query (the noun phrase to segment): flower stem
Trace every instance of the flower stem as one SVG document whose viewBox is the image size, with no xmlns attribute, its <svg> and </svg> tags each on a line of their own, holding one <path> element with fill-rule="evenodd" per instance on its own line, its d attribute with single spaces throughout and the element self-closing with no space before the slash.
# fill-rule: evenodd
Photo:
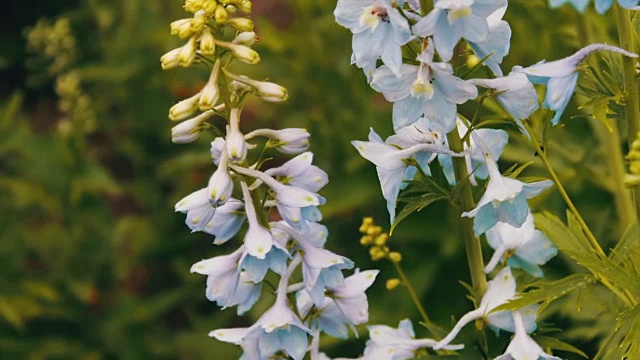
<svg viewBox="0 0 640 360">
<path fill-rule="evenodd" d="M 484 271 L 484 264 L 480 240 L 475 235 L 473 228 L 473 219 L 464 217 L 460 217 L 460 222 L 465 244 L 465 248 L 475 297 L 476 307 L 486 290 L 487 285 L 486 278 Z M 465 158 L 463 157 L 452 157 L 454 171 L 457 183 L 462 187 L 460 194 L 462 211 L 471 211 L 475 206 Z M 451 150 L 459 153 L 464 151 L 463 143 L 456 128 L 447 135 L 447 137 Z"/>
<path fill-rule="evenodd" d="M 547 171 L 551 177 L 563 199 L 570 210 L 573 213 L 581 227 L 593 249 L 601 255 L 605 256 L 604 252 L 595 237 L 570 198 L 556 173 L 552 167 L 546 155 L 545 150 L 543 150 L 535 136 L 532 127 L 526 122 L 524 122 L 525 127 L 531 136 L 531 141 L 538 156 L 541 160 Z"/>
<path fill-rule="evenodd" d="M 406 275 L 401 267 L 399 262 L 391 261 L 394 265 L 400 279 L 407 290 L 411 299 L 416 307 L 422 318 L 423 324 L 434 336 L 436 340 L 440 339 L 444 335 L 444 331 L 436 325 L 432 323 L 423 307 L 417 294 L 410 281 Z"/>
<path fill-rule="evenodd" d="M 637 75 L 635 67 L 636 58 L 622 56 L 624 82 L 625 100 L 626 106 L 625 111 L 627 122 L 627 126 L 628 142 L 630 147 L 637 134 L 640 129 L 640 93 L 636 77 Z M 631 22 L 630 11 L 622 8 L 616 3 L 616 11 L 619 41 L 622 48 L 634 53 L 636 52 L 634 33 Z M 640 224 L 640 188 L 634 187 L 632 190 L 635 202 L 636 214 L 636 221 Z"/>
</svg>

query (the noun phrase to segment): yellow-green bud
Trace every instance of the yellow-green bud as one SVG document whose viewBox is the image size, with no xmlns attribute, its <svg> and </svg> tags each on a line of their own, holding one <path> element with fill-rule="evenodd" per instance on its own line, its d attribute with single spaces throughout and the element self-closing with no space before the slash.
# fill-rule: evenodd
<svg viewBox="0 0 640 360">
<path fill-rule="evenodd" d="M 367 230 L 367 234 L 372 236 L 376 236 L 380 234 L 382 232 L 382 228 L 379 226 L 370 226 Z"/>
<path fill-rule="evenodd" d="M 255 32 L 251 31 L 249 32 L 242 32 L 237 35 L 232 42 L 232 43 L 237 44 L 248 46 L 250 46 L 254 44 L 257 39 Z"/>
<path fill-rule="evenodd" d="M 393 279 L 388 279 L 386 282 L 386 286 L 387 290 L 393 290 L 401 284 L 401 280 L 396 278 L 391 278 Z"/>
<path fill-rule="evenodd" d="M 397 263 L 401 262 L 402 258 L 402 255 L 398 252 L 390 252 L 388 255 L 389 258 L 392 262 Z"/>
<path fill-rule="evenodd" d="M 370 236 L 364 235 L 366 236 L 361 237 L 360 242 L 363 246 L 370 245 L 373 243 L 373 238 Z"/>
<path fill-rule="evenodd" d="M 181 38 L 186 38 L 194 34 L 191 28 L 191 23 L 193 19 L 189 18 L 187 19 L 182 19 L 174 21 L 170 25 L 171 31 L 171 35 L 176 35 Z"/>
<path fill-rule="evenodd" d="M 284 101 L 288 99 L 288 93 L 286 88 L 274 83 L 263 81 L 258 81 L 242 75 L 236 75 L 226 71 L 227 76 L 236 81 L 244 84 L 249 86 L 255 90 L 256 95 L 262 98 L 263 100 L 271 102 L 279 102 Z M 241 45 L 235 45 L 239 46 L 245 47 Z"/>
<path fill-rule="evenodd" d="M 250 19 L 241 17 L 242 18 L 236 18 L 228 19 L 226 23 L 228 25 L 238 30 L 238 31 L 245 32 L 252 31 L 254 26 L 252 21 Z"/>
<path fill-rule="evenodd" d="M 389 237 L 390 236 L 386 233 L 382 233 L 375 238 L 374 244 L 380 246 L 385 245 Z"/>
<path fill-rule="evenodd" d="M 202 9 L 203 5 L 205 2 L 205 0 L 186 0 L 185 2 L 184 9 L 189 12 L 194 13 Z"/>
<path fill-rule="evenodd" d="M 213 16 L 218 6 L 218 3 L 214 0 L 207 0 L 204 4 L 202 9 L 203 9 L 208 18 L 209 17 Z"/>
<path fill-rule="evenodd" d="M 191 31 L 198 34 L 202 32 L 206 23 L 206 15 L 204 11 L 200 11 L 196 13 L 191 21 L 190 26 Z"/>
<path fill-rule="evenodd" d="M 213 55 L 215 52 L 215 39 L 210 29 L 211 28 L 206 27 L 203 31 L 202 35 L 200 39 L 200 50 L 203 55 Z"/>
<path fill-rule="evenodd" d="M 214 12 L 214 18 L 217 23 L 222 24 L 226 22 L 228 18 L 228 13 L 224 7 L 223 5 L 218 4 Z"/>
<path fill-rule="evenodd" d="M 200 98 L 201 94 L 200 92 L 195 95 L 189 98 L 183 100 L 179 102 L 170 108 L 169 113 L 169 119 L 174 121 L 178 121 L 186 119 L 193 115 L 197 111 Z"/>
<path fill-rule="evenodd" d="M 161 65 L 163 70 L 171 69 L 177 67 L 179 64 L 178 58 L 180 53 L 181 53 L 182 48 L 176 48 L 163 55 L 160 60 L 161 60 Z"/>
<path fill-rule="evenodd" d="M 367 233 L 368 229 L 372 226 L 374 222 L 372 217 L 364 217 L 363 220 L 362 224 L 359 229 L 359 232 L 363 233 Z"/>
<path fill-rule="evenodd" d="M 180 66 L 186 67 L 190 66 L 193 62 L 196 56 L 196 44 L 197 36 L 193 35 L 186 44 L 182 47 L 180 52 L 178 56 L 178 62 Z"/>
<path fill-rule="evenodd" d="M 211 73 L 209 80 L 205 86 L 202 90 L 201 95 L 199 101 L 199 106 L 200 110 L 204 111 L 213 108 L 216 104 L 219 98 L 220 93 L 218 83 L 218 77 L 220 70 L 221 63 L 220 59 L 217 59 Z"/>
<path fill-rule="evenodd" d="M 256 64 L 260 62 L 260 57 L 258 53 L 254 50 L 249 47 L 242 45 L 228 43 L 227 47 L 231 52 L 233 56 L 239 60 L 248 64 Z M 219 41 L 217 45 L 220 45 Z"/>
<path fill-rule="evenodd" d="M 243 0 L 245 1 L 242 1 L 237 5 L 240 10 L 245 13 L 250 14 L 252 11 L 252 2 L 248 0 Z"/>
</svg>

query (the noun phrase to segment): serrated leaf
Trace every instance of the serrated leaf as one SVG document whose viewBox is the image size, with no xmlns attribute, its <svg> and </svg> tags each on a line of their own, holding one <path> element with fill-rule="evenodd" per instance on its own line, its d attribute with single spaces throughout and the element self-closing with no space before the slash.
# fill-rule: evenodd
<svg viewBox="0 0 640 360">
<path fill-rule="evenodd" d="M 496 308 L 495 311 L 508 310 L 516 310 L 532 304 L 542 303 L 540 309 L 542 309 L 552 302 L 568 294 L 573 291 L 584 288 L 594 283 L 596 280 L 591 274 L 573 274 L 562 279 L 553 281 L 543 282 L 537 282 L 531 285 L 529 285 L 538 289 L 519 294 L 518 297 Z"/>
</svg>

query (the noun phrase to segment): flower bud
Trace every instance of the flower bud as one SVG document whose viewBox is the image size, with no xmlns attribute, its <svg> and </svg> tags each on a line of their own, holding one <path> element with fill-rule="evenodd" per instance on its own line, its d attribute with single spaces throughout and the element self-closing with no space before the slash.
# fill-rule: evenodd
<svg viewBox="0 0 640 360">
<path fill-rule="evenodd" d="M 189 12 L 194 13 L 202 9 L 203 6 L 205 2 L 205 0 L 186 0 L 185 2 L 184 9 Z"/>
<path fill-rule="evenodd" d="M 257 39 L 255 32 L 251 31 L 247 31 L 249 32 L 242 32 L 238 34 L 232 42 L 234 44 L 249 46 L 253 45 Z"/>
<path fill-rule="evenodd" d="M 240 116 L 240 109 L 236 108 L 232 108 L 230 114 L 230 124 L 227 128 L 226 145 L 227 153 L 230 161 L 234 163 L 242 162 L 246 158 L 247 148 L 244 136 L 239 130 Z"/>
<path fill-rule="evenodd" d="M 386 286 L 387 290 L 393 290 L 401 284 L 401 280 L 397 278 L 391 278 L 393 279 L 388 279 L 386 282 Z"/>
<path fill-rule="evenodd" d="M 190 29 L 191 29 L 193 33 L 197 33 L 198 34 L 202 32 L 205 26 L 206 20 L 206 16 L 205 12 L 202 10 L 196 13 L 191 21 L 190 25 Z"/>
<path fill-rule="evenodd" d="M 179 65 L 178 58 L 182 48 L 177 48 L 168 52 L 161 57 L 161 65 L 163 70 L 166 70 L 174 68 L 178 66 Z"/>
<path fill-rule="evenodd" d="M 233 189 L 233 183 L 226 164 L 226 159 L 222 159 L 221 165 L 216 170 L 210 178 L 207 188 L 207 192 L 209 199 L 209 204 L 213 207 L 218 207 L 224 204 L 231 197 Z"/>
<path fill-rule="evenodd" d="M 402 255 L 398 252 L 390 252 L 388 256 L 389 256 L 389 258 L 392 262 L 397 263 L 401 262 L 402 258 Z"/>
<path fill-rule="evenodd" d="M 224 7 L 223 5 L 218 4 L 214 12 L 214 18 L 216 22 L 217 23 L 222 24 L 226 22 L 228 18 L 228 13 Z"/>
<path fill-rule="evenodd" d="M 181 38 L 186 38 L 192 35 L 194 33 L 191 29 L 191 24 L 192 18 L 182 19 L 174 21 L 170 25 L 171 31 L 171 35 L 176 35 Z"/>
<path fill-rule="evenodd" d="M 206 120 L 211 117 L 215 113 L 212 111 L 207 111 L 191 119 L 185 121 L 175 126 L 171 129 L 172 135 L 172 141 L 177 144 L 188 143 L 195 141 L 200 135 L 202 130 L 201 124 Z"/>
<path fill-rule="evenodd" d="M 260 62 L 260 57 L 258 53 L 254 50 L 247 46 L 234 44 L 229 43 L 228 47 L 234 57 L 243 62 L 250 64 L 256 64 Z"/>
<path fill-rule="evenodd" d="M 199 99 L 201 95 L 201 91 L 195 95 L 189 98 L 183 100 L 179 102 L 170 108 L 169 113 L 169 119 L 174 121 L 178 121 L 186 119 L 192 115 L 197 111 Z"/>
<path fill-rule="evenodd" d="M 206 15 L 209 17 L 213 16 L 218 6 L 217 2 L 214 0 L 207 0 L 204 4 L 202 8 Z"/>
<path fill-rule="evenodd" d="M 276 130 L 266 130 L 264 135 L 268 136 L 271 140 L 266 144 L 270 147 L 276 148 L 280 151 L 287 154 L 298 154 L 307 150 L 309 146 L 309 142 L 308 140 L 310 135 L 306 129 L 300 128 L 286 128 L 288 129 Z"/>
<path fill-rule="evenodd" d="M 286 88 L 274 83 L 263 81 L 258 81 L 247 77 L 242 75 L 236 75 L 229 72 L 225 71 L 225 74 L 234 80 L 238 81 L 250 86 L 255 89 L 257 95 L 266 101 L 273 102 L 279 102 L 284 101 L 288 99 L 288 93 Z"/>
<path fill-rule="evenodd" d="M 381 246 L 385 245 L 389 237 L 387 233 L 382 233 L 375 238 L 374 243 L 375 245 L 380 246 Z"/>
<path fill-rule="evenodd" d="M 218 85 L 218 77 L 220 70 L 221 62 L 219 58 L 215 64 L 213 68 L 209 79 L 206 85 L 202 90 L 201 95 L 199 101 L 199 107 L 201 111 L 212 109 L 215 105 L 219 98 L 220 93 Z"/>
<path fill-rule="evenodd" d="M 228 25 L 238 30 L 239 31 L 245 32 L 252 31 L 254 26 L 252 21 L 250 19 L 241 17 L 242 18 L 236 18 L 228 19 L 226 23 L 226 25 Z"/>
<path fill-rule="evenodd" d="M 203 31 L 202 35 L 200 39 L 200 52 L 204 55 L 213 55 L 215 52 L 215 40 L 210 28 L 206 27 Z"/>
<path fill-rule="evenodd" d="M 243 12 L 247 14 L 250 14 L 252 11 L 252 2 L 248 0 L 243 0 L 236 6 Z"/>
<path fill-rule="evenodd" d="M 193 35 L 186 44 L 182 47 L 180 52 L 178 56 L 178 62 L 180 66 L 186 67 L 190 66 L 193 62 L 195 58 L 196 54 L 196 44 L 197 36 Z"/>
</svg>

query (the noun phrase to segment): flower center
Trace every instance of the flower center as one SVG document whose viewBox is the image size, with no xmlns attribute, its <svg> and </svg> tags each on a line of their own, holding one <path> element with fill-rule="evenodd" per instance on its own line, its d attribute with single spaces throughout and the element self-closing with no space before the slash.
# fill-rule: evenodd
<svg viewBox="0 0 640 360">
<path fill-rule="evenodd" d="M 373 32 L 380 22 L 389 22 L 389 18 L 388 13 L 386 8 L 379 6 L 372 5 L 364 8 L 362 13 L 360 17 L 360 24 L 365 27 L 371 29 Z"/>
<path fill-rule="evenodd" d="M 424 97 L 427 99 L 432 99 L 434 92 L 433 79 L 430 75 L 429 68 L 423 63 L 418 71 L 418 75 L 416 80 L 412 83 L 410 91 L 411 96 L 416 97 Z"/>
<path fill-rule="evenodd" d="M 471 15 L 472 11 L 470 7 L 466 6 L 449 10 L 447 15 L 449 24 L 453 24 L 454 23 L 458 20 L 462 18 L 465 18 Z"/>
</svg>

